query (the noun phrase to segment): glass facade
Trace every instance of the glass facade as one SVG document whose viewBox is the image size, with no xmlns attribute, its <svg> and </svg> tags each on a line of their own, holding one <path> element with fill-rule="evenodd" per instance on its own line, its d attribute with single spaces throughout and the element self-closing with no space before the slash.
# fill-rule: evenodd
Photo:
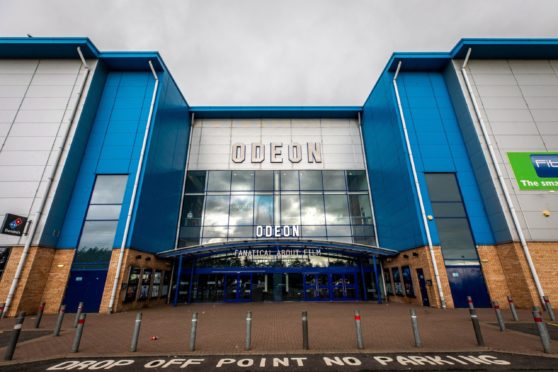
<svg viewBox="0 0 558 372">
<path fill-rule="evenodd" d="M 292 225 L 299 226 L 299 239 L 322 240 L 375 245 L 374 224 L 368 191 L 368 184 L 365 171 L 361 170 L 337 171 L 314 170 L 294 171 L 189 171 L 186 178 L 185 192 L 178 245 L 180 247 L 257 238 L 256 226 L 279 226 Z"/>
</svg>

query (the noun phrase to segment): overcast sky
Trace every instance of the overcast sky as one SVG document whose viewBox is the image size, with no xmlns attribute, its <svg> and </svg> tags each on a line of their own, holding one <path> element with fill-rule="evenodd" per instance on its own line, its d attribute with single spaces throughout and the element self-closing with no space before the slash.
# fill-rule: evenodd
<svg viewBox="0 0 558 372">
<path fill-rule="evenodd" d="M 0 0 L 0 36 L 89 36 L 100 50 L 158 50 L 161 54 L 190 105 L 362 105 L 393 51 L 448 51 L 463 37 L 558 37 L 558 0 L 399 0 L 338 1 L 316 0 L 275 1 L 153 0 L 48 0 Z"/>
</svg>

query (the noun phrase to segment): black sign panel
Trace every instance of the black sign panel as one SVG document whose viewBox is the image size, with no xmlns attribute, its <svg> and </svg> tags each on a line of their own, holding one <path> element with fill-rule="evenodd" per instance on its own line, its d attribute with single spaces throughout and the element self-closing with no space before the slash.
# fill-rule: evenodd
<svg viewBox="0 0 558 372">
<path fill-rule="evenodd" d="M 27 218 L 25 217 L 15 215 L 11 214 L 6 214 L 5 218 L 3 223 L 1 233 L 6 234 L 18 236 L 22 236 L 24 231 L 25 226 L 27 222 Z"/>
</svg>

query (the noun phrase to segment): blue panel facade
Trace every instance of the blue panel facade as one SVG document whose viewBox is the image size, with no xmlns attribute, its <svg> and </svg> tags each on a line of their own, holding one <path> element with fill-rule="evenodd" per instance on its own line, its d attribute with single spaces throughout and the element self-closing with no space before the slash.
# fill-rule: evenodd
<svg viewBox="0 0 558 372">
<path fill-rule="evenodd" d="M 123 233 L 125 220 L 130 201 L 139 154 L 141 148 L 149 110 L 154 82 L 151 72 L 108 72 L 106 80 L 79 172 L 74 187 L 71 200 L 57 246 L 61 248 L 75 248 L 78 243 L 95 179 L 97 174 L 128 174 L 129 176 L 115 239 L 115 245 L 119 244 Z"/>
<path fill-rule="evenodd" d="M 190 117 L 186 103 L 169 74 L 161 74 L 158 100 L 145 159 L 144 169 L 140 182 L 134 215 L 132 220 L 129 247 L 150 252 L 158 252 L 174 248 L 181 198 L 190 127 Z"/>
<path fill-rule="evenodd" d="M 400 122 L 396 108 L 396 102 L 392 84 L 393 73 L 386 72 L 381 77 L 364 106 L 362 120 L 362 131 L 371 189 L 380 246 L 391 249 L 402 250 L 418 247 L 426 244 L 426 238 L 420 222 L 420 214 L 409 165 L 408 158 Z"/>
<path fill-rule="evenodd" d="M 456 173 L 458 182 L 466 209 L 474 239 L 477 244 L 486 245 L 494 244 L 494 239 L 465 144 L 458 123 L 442 72 L 403 72 L 399 74 L 398 83 L 404 113 L 426 211 L 427 214 L 433 214 L 428 195 L 424 172 L 441 172 Z M 429 221 L 433 243 L 438 246 L 439 242 L 435 221 Z"/>
</svg>

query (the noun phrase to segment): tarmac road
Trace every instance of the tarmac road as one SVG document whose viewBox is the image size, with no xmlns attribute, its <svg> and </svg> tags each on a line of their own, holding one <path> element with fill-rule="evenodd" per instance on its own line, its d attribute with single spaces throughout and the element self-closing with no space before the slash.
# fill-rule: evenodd
<svg viewBox="0 0 558 372">
<path fill-rule="evenodd" d="M 18 363 L 0 366 L 0 371 L 84 371 L 99 370 L 135 372 L 154 371 L 265 371 L 369 371 L 380 370 L 384 371 L 453 370 L 558 370 L 558 357 L 533 356 L 486 351 L 487 352 L 474 352 L 377 354 L 364 353 L 314 354 L 271 354 L 219 355 L 153 356 L 129 357 L 60 359 L 27 363 Z"/>
</svg>

